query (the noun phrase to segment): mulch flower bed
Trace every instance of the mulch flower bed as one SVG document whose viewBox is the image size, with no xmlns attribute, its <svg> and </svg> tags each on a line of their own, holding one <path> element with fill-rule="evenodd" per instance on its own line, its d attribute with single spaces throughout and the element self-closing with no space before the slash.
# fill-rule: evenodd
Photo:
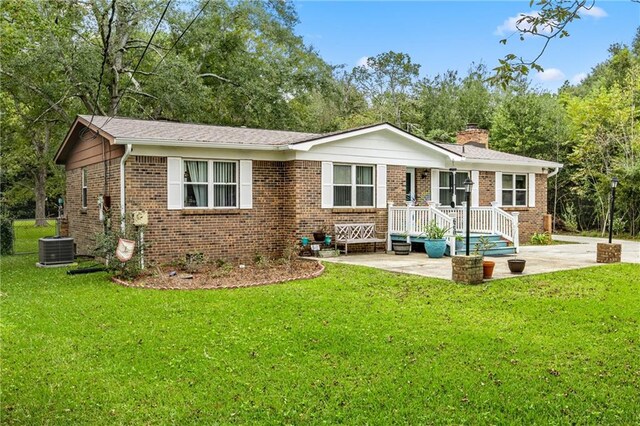
<svg viewBox="0 0 640 426">
<path fill-rule="evenodd" d="M 314 278 L 322 274 L 324 268 L 320 261 L 297 259 L 287 264 L 272 262 L 265 264 L 232 264 L 214 265 L 208 264 L 199 266 L 196 271 L 188 271 L 180 270 L 173 266 L 156 267 L 148 269 L 146 274 L 132 281 L 126 281 L 113 276 L 112 281 L 121 285 L 138 288 L 184 290 L 209 289 L 225 289 L 249 287 L 271 284 L 281 283 L 294 280 Z"/>
</svg>

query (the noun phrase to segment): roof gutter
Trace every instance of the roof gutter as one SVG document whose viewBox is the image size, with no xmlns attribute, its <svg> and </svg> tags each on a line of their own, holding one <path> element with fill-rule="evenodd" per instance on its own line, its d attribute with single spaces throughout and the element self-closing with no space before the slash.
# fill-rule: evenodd
<svg viewBox="0 0 640 426">
<path fill-rule="evenodd" d="M 119 145 L 126 145 L 130 144 L 156 146 L 161 146 L 185 148 L 205 148 L 228 149 L 261 150 L 278 150 L 287 149 L 287 145 L 268 145 L 250 144 L 228 143 L 215 143 L 203 141 L 190 141 L 184 140 L 180 141 L 172 140 L 137 139 L 121 138 L 115 143 Z"/>
<path fill-rule="evenodd" d="M 121 226 L 121 230 L 124 234 L 126 223 L 125 216 L 126 212 L 125 203 L 125 164 L 132 151 L 132 145 L 127 143 L 124 155 L 121 157 L 120 166 L 120 204 Z"/>
</svg>

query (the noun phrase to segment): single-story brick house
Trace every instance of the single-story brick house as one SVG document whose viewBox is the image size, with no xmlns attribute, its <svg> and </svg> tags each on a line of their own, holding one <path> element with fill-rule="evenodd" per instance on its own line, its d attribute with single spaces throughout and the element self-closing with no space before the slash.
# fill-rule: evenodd
<svg viewBox="0 0 640 426">
<path fill-rule="evenodd" d="M 203 252 L 208 258 L 233 260 L 252 258 L 255 254 L 278 255 L 289 240 L 313 233 L 320 226 L 332 230 L 335 223 L 375 223 L 380 231 L 388 230 L 389 205 L 404 206 L 407 199 L 429 200 L 447 206 L 454 198 L 461 202 L 465 193 L 461 183 L 469 176 L 473 181 L 472 207 L 495 205 L 506 212 L 520 212 L 519 231 L 522 239 L 543 228 L 543 216 L 547 211 L 547 179 L 561 168 L 562 164 L 488 150 L 488 131 L 472 127 L 460 133 L 457 144 L 436 143 L 424 140 L 389 124 L 380 124 L 329 134 L 317 134 L 95 116 L 77 116 L 56 155 L 55 162 L 66 166 L 66 213 L 70 235 L 75 238 L 78 253 L 92 252 L 94 235 L 102 230 L 103 208 L 110 208 L 114 219 L 136 211 L 147 212 L 145 242 L 150 243 L 145 256 L 147 260 L 161 262 L 174 260 L 192 252 Z"/>
</svg>

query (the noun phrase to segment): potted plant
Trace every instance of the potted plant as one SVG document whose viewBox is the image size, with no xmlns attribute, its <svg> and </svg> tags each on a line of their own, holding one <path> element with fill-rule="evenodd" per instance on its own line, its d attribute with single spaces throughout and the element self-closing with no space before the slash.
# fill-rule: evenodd
<svg viewBox="0 0 640 426">
<path fill-rule="evenodd" d="M 522 273 L 524 269 L 526 264 L 526 260 L 524 259 L 512 258 L 514 259 L 508 259 L 507 263 L 509 268 L 512 273 Z"/>
<path fill-rule="evenodd" d="M 474 246 L 474 253 L 484 256 L 485 252 L 496 246 L 494 242 L 490 241 L 487 236 L 480 236 L 477 242 Z M 495 262 L 486 260 L 483 259 L 483 278 L 488 279 L 492 278 L 493 272 L 495 266 Z"/>
<path fill-rule="evenodd" d="M 455 237 L 455 250 L 456 254 L 460 253 L 464 248 L 464 237 L 460 234 L 456 234 Z"/>
<path fill-rule="evenodd" d="M 427 226 L 426 226 L 422 234 L 425 238 L 425 250 L 430 258 L 439 258 L 443 257 L 446 249 L 446 240 L 444 237 L 448 229 L 439 226 L 434 218 Z"/>
<path fill-rule="evenodd" d="M 331 246 L 331 242 L 332 238 L 331 235 L 327 234 L 326 234 L 324 238 L 324 242 L 325 246 Z"/>
<path fill-rule="evenodd" d="M 317 242 L 324 242 L 326 234 L 326 229 L 323 225 L 321 227 L 314 231 L 313 232 L 314 241 Z"/>
<path fill-rule="evenodd" d="M 392 244 L 392 248 L 395 254 L 398 255 L 409 255 L 411 251 L 411 243 L 406 241 L 408 234 L 404 233 L 400 235 L 404 240 L 405 241 L 393 241 Z"/>
</svg>

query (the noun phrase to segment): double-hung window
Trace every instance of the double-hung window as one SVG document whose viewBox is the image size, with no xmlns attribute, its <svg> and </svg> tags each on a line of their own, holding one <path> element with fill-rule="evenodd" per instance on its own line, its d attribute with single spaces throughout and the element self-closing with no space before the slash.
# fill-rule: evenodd
<svg viewBox="0 0 640 426">
<path fill-rule="evenodd" d="M 456 204 L 459 204 L 466 200 L 464 182 L 469 176 L 468 172 L 456 172 L 454 180 L 452 172 L 446 171 L 441 171 L 439 174 L 439 202 L 444 205 L 449 205 L 453 198 L 454 190 L 456 197 Z"/>
<path fill-rule="evenodd" d="M 88 205 L 88 172 L 86 167 L 85 167 L 81 169 L 81 208 L 86 209 Z"/>
<path fill-rule="evenodd" d="M 335 164 L 333 167 L 333 203 L 335 207 L 374 207 L 374 166 L 349 165 Z"/>
<path fill-rule="evenodd" d="M 502 206 L 527 206 L 527 175 L 521 174 L 506 174 L 502 173 Z"/>
<path fill-rule="evenodd" d="M 210 208 L 224 208 L 237 207 L 237 195 L 238 191 L 237 176 L 237 162 L 219 161 L 184 160 L 184 193 L 183 207 Z"/>
</svg>

